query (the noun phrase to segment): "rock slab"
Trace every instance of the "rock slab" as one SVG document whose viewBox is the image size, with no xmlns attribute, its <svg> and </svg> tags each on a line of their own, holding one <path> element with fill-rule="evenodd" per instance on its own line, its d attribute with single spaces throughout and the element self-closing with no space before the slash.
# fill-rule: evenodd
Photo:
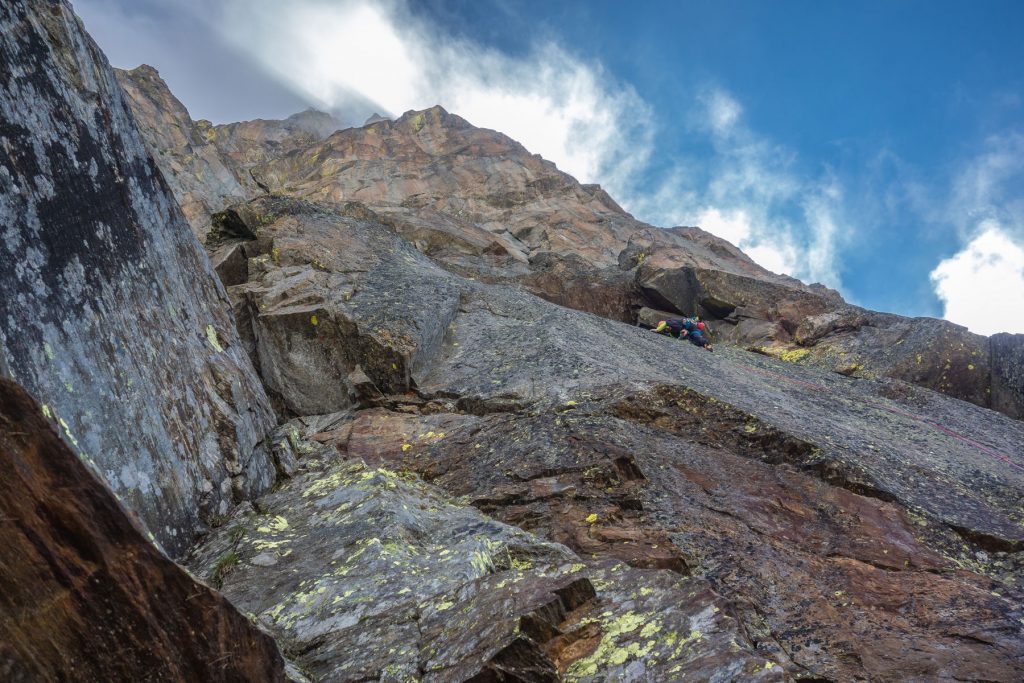
<svg viewBox="0 0 1024 683">
<path fill-rule="evenodd" d="M 275 421 L 267 397 L 238 339 L 227 297 L 142 142 L 112 69 L 66 3 L 18 0 L 0 7 L 0 300 L 0 375 L 13 378 L 43 404 L 72 448 L 91 463 L 171 554 L 181 553 L 215 516 L 223 514 L 236 502 L 267 489 L 275 477 L 271 458 L 260 443 Z"/>
<path fill-rule="evenodd" d="M 283 660 L 273 639 L 254 626 L 220 594 L 199 583 L 157 549 L 102 482 L 68 448 L 36 402 L 14 383 L 0 378 L 0 522 L 0 679 L 12 683 L 36 681 L 286 681 Z"/>
</svg>

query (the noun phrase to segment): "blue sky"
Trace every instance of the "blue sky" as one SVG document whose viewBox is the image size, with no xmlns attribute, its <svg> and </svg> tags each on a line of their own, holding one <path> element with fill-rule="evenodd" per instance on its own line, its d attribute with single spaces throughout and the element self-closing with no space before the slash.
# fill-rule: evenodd
<svg viewBox="0 0 1024 683">
<path fill-rule="evenodd" d="M 699 225 L 735 242 L 769 268 L 838 288 L 853 304 L 910 315 L 944 316 L 981 333 L 1024 330 L 1024 40 L 1024 2 L 733 2 L 542 2 L 531 0 L 420 1 L 238 0 L 79 0 L 73 5 L 116 66 L 155 65 L 195 117 L 218 121 L 279 117 L 307 106 L 332 109 L 356 124 L 375 109 L 391 114 L 439 103 L 476 124 L 504 131 L 585 182 L 600 182 L 637 217 L 658 225 Z"/>
</svg>

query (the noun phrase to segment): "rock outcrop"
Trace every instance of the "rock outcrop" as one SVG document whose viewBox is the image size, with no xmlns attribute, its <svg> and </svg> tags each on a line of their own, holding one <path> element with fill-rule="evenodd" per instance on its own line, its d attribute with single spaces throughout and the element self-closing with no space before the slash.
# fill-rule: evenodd
<svg viewBox="0 0 1024 683">
<path fill-rule="evenodd" d="M 422 577 L 453 574 L 463 590 L 421 578 L 407 608 L 389 613 L 379 630 L 399 629 L 404 614 L 492 590 L 509 569 L 489 554 L 488 569 L 469 576 L 441 567 L 449 554 L 421 546 L 418 537 L 444 539 L 433 516 L 408 512 L 376 522 L 387 510 L 440 510 L 437 504 L 412 504 L 425 490 L 387 472 L 415 473 L 449 495 L 567 550 L 544 574 L 557 577 L 572 563 L 594 587 L 593 603 L 555 609 L 558 616 L 529 647 L 534 653 L 570 640 L 579 645 L 531 662 L 568 680 L 668 680 L 694 662 L 681 643 L 710 645 L 674 623 L 671 645 L 654 636 L 679 614 L 662 591 L 669 579 L 712 602 L 680 603 L 692 620 L 722 595 L 742 634 L 732 661 L 749 651 L 767 659 L 761 669 L 833 680 L 923 678 L 1014 680 L 1024 660 L 1020 553 L 1024 546 L 1022 422 L 897 380 L 852 378 L 725 346 L 712 353 L 626 325 L 549 303 L 513 285 L 485 283 L 451 273 L 401 239 L 383 219 L 359 204 L 326 205 L 269 195 L 229 210 L 217 220 L 233 226 L 249 258 L 249 281 L 229 288 L 252 331 L 260 371 L 290 413 L 341 411 L 330 417 L 299 417 L 295 425 L 311 443 L 331 444 L 349 468 L 310 461 L 310 470 L 239 519 L 245 543 L 224 530 L 201 552 L 196 571 L 211 577 L 218 558 L 234 551 L 240 560 L 223 588 L 285 640 L 302 662 L 329 678 L 343 664 L 336 652 L 353 648 L 352 619 L 391 599 L 350 577 L 375 576 L 386 587 L 386 561 Z M 495 665 L 490 656 L 509 641 L 473 641 L 458 663 L 442 666 L 430 653 L 445 633 L 400 655 L 372 654 L 359 675 L 418 665 L 423 680 L 449 680 Z M 363 565 L 343 566 L 364 549 L 347 525 L 377 530 Z M 455 539 L 442 542 L 456 561 L 472 563 L 475 551 Z M 479 617 L 471 601 L 449 615 L 465 626 Z M 385 503 L 387 482 L 410 487 L 396 503 Z M 633 598 L 611 578 L 628 571 Z M 482 535 L 502 547 L 511 543 L 494 529 Z M 632 600 L 652 596 L 642 615 Z M 322 547 L 350 546 L 328 556 Z M 355 507 L 370 495 L 374 508 Z M 274 587 L 289 585 L 284 601 Z"/>
<path fill-rule="evenodd" d="M 219 593 L 199 583 L 160 552 L 91 470 L 71 451 L 37 404 L 16 384 L 0 378 L 0 520 L 0 678 L 10 683 L 42 681 L 220 681 L 285 682 L 285 663 L 273 639 L 253 625 Z"/>
<path fill-rule="evenodd" d="M 0 381 L 0 495 L 0 674 L 6 678 L 431 682 L 892 680 L 1019 681 L 1024 673 L 1024 423 L 959 398 L 1014 414 L 1021 397 L 1019 336 L 980 338 L 945 323 L 878 314 L 847 305 L 837 293 L 765 271 L 733 246 L 697 228 L 656 229 L 633 220 L 598 186 L 582 185 L 513 141 L 435 108 L 336 132 L 331 117 L 308 111 L 290 119 L 216 126 L 192 121 L 150 68 L 119 74 L 155 162 L 148 156 L 108 67 L 64 4 L 20 1 L 0 9 L 3 94 L 2 214 L 6 221 L 0 309 L 0 372 L 20 379 L 40 403 Z M 635 324 L 686 311 L 713 318 L 715 352 L 649 333 Z M 190 577 L 139 534 L 113 493 L 201 580 Z M 208 262 L 167 189 L 177 194 L 210 254 Z"/>
<path fill-rule="evenodd" d="M 439 107 L 408 113 L 395 120 L 379 119 L 320 138 L 292 136 L 282 140 L 279 130 L 289 122 L 214 126 L 206 136 L 238 177 L 256 181 L 261 190 L 328 204 L 362 202 L 404 239 L 450 271 L 490 282 L 514 282 L 551 301 L 626 322 L 636 322 L 641 307 L 664 310 L 666 314 L 698 314 L 716 322 L 717 340 L 849 375 L 898 378 L 1017 417 L 1024 416 L 1024 393 L 998 371 L 987 339 L 947 322 L 877 313 L 846 304 L 837 292 L 765 271 L 734 246 L 698 228 L 657 229 L 634 219 L 597 185 L 584 185 L 500 133 L 478 128 Z M 141 107 L 136 114 L 157 149 L 164 120 Z M 155 155 L 166 174 L 176 174 L 182 155 L 166 148 Z M 170 93 L 153 85 L 155 101 L 174 100 Z M 195 200 L 184 186 L 175 190 L 185 205 Z M 175 116 L 177 129 L 187 130 L 197 125 Z"/>
<path fill-rule="evenodd" d="M 88 461 L 171 554 L 187 549 L 210 520 L 227 512 L 236 502 L 267 490 L 274 480 L 274 465 L 262 441 L 275 424 L 271 407 L 239 340 L 225 293 L 142 143 L 122 92 L 106 60 L 65 3 L 7 2 L 0 11 L 0 114 L 4 147 L 0 163 L 0 375 L 12 377 L 36 397 L 79 455 Z"/>
</svg>

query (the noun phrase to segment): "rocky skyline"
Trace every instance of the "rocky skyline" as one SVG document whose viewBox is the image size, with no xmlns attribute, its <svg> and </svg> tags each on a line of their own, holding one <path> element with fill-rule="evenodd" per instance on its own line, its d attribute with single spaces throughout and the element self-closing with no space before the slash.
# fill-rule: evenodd
<svg viewBox="0 0 1024 683">
<path fill-rule="evenodd" d="M 114 71 L 66 2 L 13 0 L 0 8 L 0 225 L 0 467 L 0 652 L 0 676 L 10 681 L 490 681 L 1018 681 L 1024 671 L 1024 420 L 1024 335 L 978 336 L 943 320 L 900 317 L 853 306 L 831 288 L 769 272 L 734 245 L 698 228 L 658 229 L 633 217 L 600 185 L 583 184 L 512 138 L 436 106 L 351 127 L 313 110 L 282 119 L 218 124 L 192 118 L 153 67 Z M 650 333 L 659 318 L 701 314 L 714 349 Z"/>
</svg>

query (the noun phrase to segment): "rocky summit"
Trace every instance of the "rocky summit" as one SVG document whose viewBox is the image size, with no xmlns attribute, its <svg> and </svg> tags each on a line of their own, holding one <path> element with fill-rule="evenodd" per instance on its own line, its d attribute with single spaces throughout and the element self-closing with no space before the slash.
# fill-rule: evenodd
<svg viewBox="0 0 1024 683">
<path fill-rule="evenodd" d="M 439 107 L 345 128 L 330 115 L 310 110 L 281 121 L 195 122 L 152 67 L 114 71 L 64 1 L 12 0 L 0 8 L 0 208 L 5 232 L 0 251 L 0 454 L 0 676 L 3 680 L 448 682 L 621 681 L 1020 681 L 1024 665 L 1024 334 L 982 337 L 942 320 L 907 318 L 853 307 L 832 290 L 766 271 L 730 244 L 696 227 L 657 228 L 635 220 L 598 186 L 582 184 L 501 133 L 479 128 Z M 713 352 L 648 331 L 657 320 L 699 313 L 710 327 Z"/>
</svg>

